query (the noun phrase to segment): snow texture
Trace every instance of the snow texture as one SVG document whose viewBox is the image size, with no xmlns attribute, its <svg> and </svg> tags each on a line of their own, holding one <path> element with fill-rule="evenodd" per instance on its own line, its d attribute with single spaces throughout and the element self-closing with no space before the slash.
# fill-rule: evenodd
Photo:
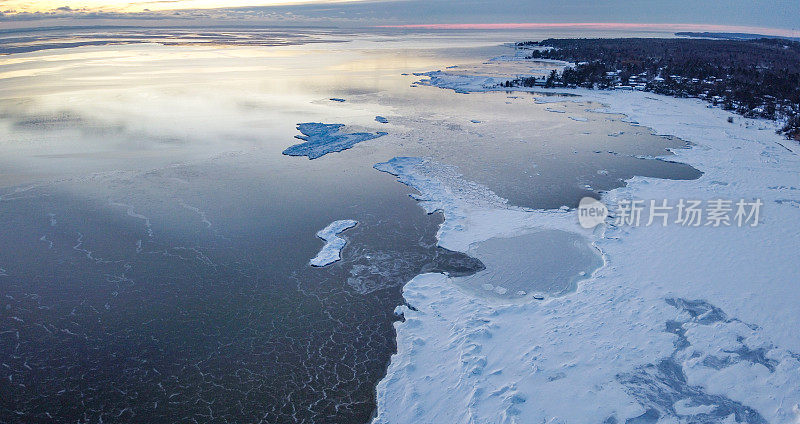
<svg viewBox="0 0 800 424">
<path fill-rule="evenodd" d="M 757 227 L 614 226 L 613 216 L 591 233 L 578 227 L 575 211 L 512 208 L 484 187 L 462 180 L 454 169 L 422 158 L 397 158 L 374 166 L 419 191 L 417 198 L 426 212 L 441 211 L 445 218 L 437 236 L 441 246 L 466 253 L 473 244 L 492 238 L 514 236 L 546 228 L 578 233 L 602 252 L 604 265 L 579 284 L 575 292 L 538 301 L 499 303 L 459 288 L 458 279 L 439 274 L 420 274 L 403 287 L 406 305 L 398 307 L 397 351 L 377 389 L 378 409 L 373 423 L 656 423 L 800 423 L 800 332 L 796 331 L 800 307 L 800 265 L 796 250 L 800 234 L 800 147 L 775 134 L 772 122 L 744 119 L 728 124 L 729 113 L 696 100 L 670 98 L 649 93 L 574 89 L 578 101 L 596 101 L 659 134 L 672 135 L 693 143 L 692 148 L 676 150 L 670 160 L 688 163 L 704 173 L 699 179 L 687 181 L 634 177 L 624 187 L 607 192 L 602 199 L 612 211 L 621 199 L 761 199 L 764 203 Z M 485 78 L 432 73 L 426 83 L 463 92 L 493 90 L 494 82 Z"/>
</svg>

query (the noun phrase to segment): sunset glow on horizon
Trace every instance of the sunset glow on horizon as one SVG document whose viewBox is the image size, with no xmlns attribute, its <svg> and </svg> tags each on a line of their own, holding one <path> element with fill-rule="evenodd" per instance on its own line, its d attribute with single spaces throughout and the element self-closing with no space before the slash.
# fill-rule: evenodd
<svg viewBox="0 0 800 424">
<path fill-rule="evenodd" d="M 156 0 L 0 0 L 0 16 L 9 28 L 36 27 L 40 19 L 53 19 L 68 23 L 90 19 L 93 24 L 134 20 L 137 25 L 147 22 L 166 25 L 168 21 L 201 25 L 227 24 L 304 23 L 402 29 L 439 30 L 544 30 L 675 32 L 720 32 L 745 33 L 794 38 L 800 36 L 798 21 L 786 17 L 800 16 L 800 8 L 789 0 L 770 9 L 771 17 L 765 18 L 759 9 L 742 4 L 724 8 L 700 5 L 695 13 L 686 8 L 630 5 L 623 0 L 614 0 L 606 4 L 585 4 L 578 0 L 570 0 L 552 5 L 542 0 L 521 0 L 504 8 L 494 7 L 491 1 L 474 1 L 474 7 L 460 7 L 458 0 Z"/>
</svg>

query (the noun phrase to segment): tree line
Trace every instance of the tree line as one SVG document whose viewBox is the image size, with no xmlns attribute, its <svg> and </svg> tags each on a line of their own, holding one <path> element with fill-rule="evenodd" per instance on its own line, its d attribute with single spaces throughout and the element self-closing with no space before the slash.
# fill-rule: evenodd
<svg viewBox="0 0 800 424">
<path fill-rule="evenodd" d="M 744 40 L 623 38 L 619 39 L 550 39 L 517 43 L 517 48 L 528 50 L 527 58 L 557 59 L 577 64 L 560 73 L 552 72 L 548 77 L 537 80 L 532 77 L 519 78 L 502 83 L 505 87 L 542 85 L 548 87 L 581 87 L 601 89 L 618 88 L 635 88 L 678 97 L 698 97 L 747 117 L 757 117 L 784 121 L 785 125 L 780 132 L 793 139 L 800 140 L 800 42 L 771 38 Z"/>
</svg>

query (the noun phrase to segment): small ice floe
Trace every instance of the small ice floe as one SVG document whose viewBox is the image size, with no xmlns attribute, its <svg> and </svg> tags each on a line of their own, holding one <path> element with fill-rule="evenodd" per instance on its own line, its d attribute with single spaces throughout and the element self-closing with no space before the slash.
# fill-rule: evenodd
<svg viewBox="0 0 800 424">
<path fill-rule="evenodd" d="M 376 116 L 375 119 L 376 122 L 383 123 L 387 123 L 389 122 L 388 119 L 382 116 Z"/>
<path fill-rule="evenodd" d="M 599 175 L 608 175 L 609 173 L 609 171 L 605 169 L 600 169 L 602 170 L 598 170 L 597 173 Z"/>
<path fill-rule="evenodd" d="M 306 156 L 310 159 L 315 159 L 330 153 L 346 150 L 363 141 L 369 140 L 380 137 L 389 133 L 383 132 L 367 133 L 363 132 L 349 133 L 342 133 L 343 124 L 305 123 L 300 123 L 296 128 L 304 135 L 299 135 L 294 137 L 306 142 L 291 146 L 283 151 L 283 155 L 296 156 Z"/>
<path fill-rule="evenodd" d="M 569 116 L 569 118 L 575 121 L 582 122 L 588 122 L 588 118 L 582 117 Z"/>
<path fill-rule="evenodd" d="M 340 98 L 331 98 L 328 100 L 332 101 L 337 102 L 344 102 L 347 100 Z"/>
<path fill-rule="evenodd" d="M 357 225 L 357 221 L 353 220 L 338 220 L 333 222 L 323 229 L 316 233 L 316 236 L 326 241 L 325 244 L 317 255 L 309 261 L 310 265 L 317 267 L 322 267 L 330 264 L 336 261 L 340 260 L 340 253 L 347 241 L 337 235 L 342 232 Z"/>
</svg>

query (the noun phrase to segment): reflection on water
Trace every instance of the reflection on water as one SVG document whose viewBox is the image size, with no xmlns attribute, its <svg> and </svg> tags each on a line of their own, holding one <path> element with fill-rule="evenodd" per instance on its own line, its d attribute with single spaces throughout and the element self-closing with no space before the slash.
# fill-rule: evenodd
<svg viewBox="0 0 800 424">
<path fill-rule="evenodd" d="M 200 30 L 194 29 L 148 28 L 82 28 L 35 28 L 13 31 L 0 31 L 0 55 L 79 47 L 153 43 L 168 45 L 258 46 L 277 46 L 316 43 L 328 43 L 336 41 L 324 36 L 335 32 L 323 29 L 295 31 L 239 28 L 232 29 L 218 28 Z"/>
<path fill-rule="evenodd" d="M 367 422 L 374 405 L 374 389 L 394 348 L 393 307 L 403 302 L 400 286 L 419 272 L 443 272 L 462 278 L 484 269 L 483 258 L 502 268 L 507 260 L 542 260 L 538 258 L 502 258 L 503 243 L 564 244 L 568 238 L 539 234 L 536 239 L 490 241 L 473 257 L 436 247 L 434 235 L 442 217 L 422 213 L 407 188 L 371 166 L 397 156 L 431 156 L 520 205 L 546 208 L 575 203 L 586 193 L 615 187 L 633 174 L 691 178 L 697 171 L 669 162 L 639 159 L 636 155 L 658 155 L 682 143 L 652 135 L 613 116 L 587 111 L 599 105 L 577 103 L 537 104 L 533 97 L 507 93 L 465 94 L 411 85 L 420 78 L 410 74 L 450 66 L 492 68 L 484 59 L 510 51 L 479 34 L 393 36 L 388 34 L 348 36 L 311 32 L 304 34 L 245 33 L 221 48 L 218 34 L 183 34 L 181 39 L 216 40 L 198 45 L 135 43 L 26 51 L 0 57 L 0 269 L 0 351 L 3 355 L 0 379 L 11 386 L 10 395 L 0 397 L 0 421 L 36 420 L 128 422 Z M 313 161 L 281 155 L 301 122 L 342 123 L 349 132 L 385 131 L 389 134 Z M 341 261 L 320 269 L 307 266 L 320 247 L 314 232 L 337 219 L 355 219 L 361 224 L 347 233 Z M 565 285 L 529 274 L 517 280 L 501 275 L 510 289 L 557 292 Z M 34 39 L 13 41 L 23 48 L 59 44 L 38 31 Z M 590 270 L 592 262 L 577 249 L 573 254 L 577 268 Z M 107 42 L 105 35 L 95 33 L 81 37 Z M 133 29 L 116 37 L 140 37 Z"/>
<path fill-rule="evenodd" d="M 481 182 L 513 204 L 541 208 L 576 207 L 580 198 L 587 196 L 597 197 L 598 193 L 618 187 L 626 180 L 636 175 L 674 179 L 696 179 L 702 174 L 690 166 L 661 160 L 643 159 L 647 157 L 672 155 L 667 149 L 686 148 L 686 143 L 681 140 L 653 135 L 647 128 L 634 126 L 620 120 L 621 116 L 595 112 L 603 105 L 586 102 L 569 101 L 556 104 L 543 104 L 532 107 L 528 98 L 512 94 L 486 93 L 471 95 L 482 97 L 481 101 L 493 106 L 494 114 L 511 117 L 497 120 L 490 119 L 462 128 L 463 137 L 446 139 L 440 148 L 455 152 L 446 161 L 458 166 L 467 179 Z M 456 145 L 466 145 L 482 152 L 483 160 L 476 162 L 468 150 L 460 149 Z"/>
</svg>

